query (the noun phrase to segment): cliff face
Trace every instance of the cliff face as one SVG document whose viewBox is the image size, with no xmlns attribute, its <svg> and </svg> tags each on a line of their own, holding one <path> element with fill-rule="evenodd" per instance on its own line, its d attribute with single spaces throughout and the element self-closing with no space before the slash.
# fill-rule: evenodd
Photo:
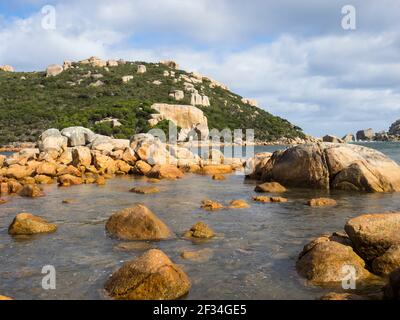
<svg viewBox="0 0 400 320">
<path fill-rule="evenodd" d="M 259 107 L 255 101 L 244 98 L 230 91 L 228 87 L 208 77 L 178 69 L 178 64 L 170 60 L 158 63 L 132 62 L 120 60 L 104 60 L 94 57 L 78 62 L 67 61 L 59 65 L 51 64 L 44 72 L 11 72 L 10 68 L 0 68 L 0 145 L 15 141 L 36 141 L 41 132 L 50 128 L 62 128 L 74 126 L 88 127 L 96 133 L 126 139 L 137 133 L 146 132 L 154 126 L 163 129 L 167 128 L 168 120 L 175 122 L 177 126 L 188 130 L 199 124 L 202 134 L 206 132 L 207 124 L 210 129 L 255 129 L 255 139 L 269 141 L 285 137 L 292 138 L 304 137 L 302 130 L 286 120 L 276 117 Z"/>
</svg>

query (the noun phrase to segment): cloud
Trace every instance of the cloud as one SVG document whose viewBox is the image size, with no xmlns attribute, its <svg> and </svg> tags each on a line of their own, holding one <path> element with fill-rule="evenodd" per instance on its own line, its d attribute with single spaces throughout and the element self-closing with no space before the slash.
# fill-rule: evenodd
<svg viewBox="0 0 400 320">
<path fill-rule="evenodd" d="M 196 1 L 168 0 L 146 0 L 49 1 L 57 8 L 57 30 L 44 30 L 41 26 L 42 15 L 39 7 L 46 3 L 40 0 L 18 1 L 13 4 L 19 8 L 25 4 L 34 6 L 35 10 L 26 15 L 10 14 L 11 4 L 0 19 L 0 60 L 0 64 L 12 64 L 19 70 L 32 70 L 43 69 L 50 63 L 61 63 L 64 59 L 79 60 L 95 55 L 105 58 L 122 58 L 132 60 L 156 61 L 169 58 L 177 60 L 185 69 L 201 72 L 227 84 L 232 90 L 244 96 L 258 99 L 266 110 L 290 120 L 314 135 L 330 133 L 339 135 L 366 127 L 386 130 L 392 121 L 400 117 L 400 59 L 398 54 L 400 47 L 400 31 L 399 8 L 396 0 L 384 0 L 379 2 L 368 0 L 353 0 L 352 4 L 357 8 L 357 31 L 344 31 L 341 27 L 341 8 L 347 1 L 337 1 L 323 2 L 318 0 L 298 1 L 289 0 L 275 1 L 202 0 Z"/>
</svg>

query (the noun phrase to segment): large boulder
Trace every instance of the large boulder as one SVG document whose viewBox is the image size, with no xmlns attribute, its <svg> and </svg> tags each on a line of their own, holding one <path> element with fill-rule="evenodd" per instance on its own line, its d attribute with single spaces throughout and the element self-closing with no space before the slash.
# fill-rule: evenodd
<svg viewBox="0 0 400 320">
<path fill-rule="evenodd" d="M 400 268 L 400 245 L 395 245 L 391 247 L 383 254 L 383 255 L 375 259 L 374 260 L 372 264 L 372 270 L 374 274 L 377 274 L 382 276 L 386 276 L 390 274 L 392 272 Z"/>
<path fill-rule="evenodd" d="M 370 141 L 374 139 L 375 135 L 375 133 L 373 129 L 369 128 L 370 129 L 361 130 L 356 133 L 356 137 L 358 141 Z"/>
<path fill-rule="evenodd" d="M 85 167 L 89 167 L 91 164 L 92 160 L 92 156 L 89 148 L 82 146 L 77 146 L 79 147 L 74 147 L 72 150 L 72 164 L 76 167 L 80 166 L 81 165 Z"/>
<path fill-rule="evenodd" d="M 42 233 L 49 233 L 57 231 L 57 227 L 55 224 L 51 224 L 39 217 L 33 215 L 29 213 L 20 213 L 15 217 L 13 221 L 9 227 L 8 232 L 11 235 L 30 235 Z"/>
<path fill-rule="evenodd" d="M 356 251 L 362 258 L 371 263 L 375 259 L 383 255 L 393 246 L 400 244 L 400 213 L 384 213 L 382 214 L 370 214 L 359 216 L 348 221 L 345 226 L 345 231 L 349 236 L 353 243 Z"/>
<path fill-rule="evenodd" d="M 351 190 L 371 192 L 389 192 L 400 191 L 400 166 L 379 151 L 357 145 L 347 144 L 319 143 L 295 146 L 284 151 L 276 151 L 260 171 L 262 181 L 273 181 L 278 182 L 286 186 L 299 187 L 307 187 L 311 188 Z"/>
<path fill-rule="evenodd" d="M 361 280 L 370 276 L 370 274 L 365 267 L 365 263 L 353 250 L 351 246 L 345 245 L 335 241 L 331 241 L 329 238 L 321 237 L 306 245 L 297 262 L 296 267 L 299 274 L 308 280 L 316 284 L 340 282 L 346 277 L 345 268 L 348 266 L 354 267 L 356 272 L 356 280 Z"/>
<path fill-rule="evenodd" d="M 8 65 L 1 65 L 0 67 L 0 71 L 7 72 L 14 72 L 14 68 L 12 66 Z"/>
<path fill-rule="evenodd" d="M 125 263 L 119 270 L 115 272 L 105 285 L 105 289 L 112 298 L 124 300 L 171 300 L 180 298 L 189 291 L 191 284 L 188 276 L 161 251 L 156 249 L 151 249 L 143 255 L 135 260 Z"/>
<path fill-rule="evenodd" d="M 343 143 L 345 142 L 341 139 L 335 136 L 331 135 L 327 135 L 322 138 L 323 142 L 338 143 Z"/>
<path fill-rule="evenodd" d="M 124 240 L 160 240 L 167 239 L 172 237 L 172 233 L 170 230 L 153 212 L 143 205 L 138 204 L 130 208 L 124 209 L 113 214 L 106 223 L 106 229 L 111 235 Z"/>
<path fill-rule="evenodd" d="M 389 130 L 389 134 L 392 135 L 400 135 L 400 119 L 398 120 L 392 124 Z"/>
<path fill-rule="evenodd" d="M 51 77 L 56 76 L 62 73 L 64 70 L 63 66 L 55 64 L 51 64 L 53 65 L 49 65 L 46 70 L 46 77 Z"/>
<path fill-rule="evenodd" d="M 68 138 L 68 146 L 73 147 L 80 146 L 84 146 L 89 143 L 94 139 L 95 135 L 91 130 L 83 127 L 70 127 L 63 129 L 61 132 L 62 135 Z"/>
<path fill-rule="evenodd" d="M 350 133 L 348 134 L 347 134 L 344 136 L 343 136 L 342 140 L 346 143 L 355 142 L 356 138 L 355 138 L 354 134 Z"/>
<path fill-rule="evenodd" d="M 64 136 L 63 137 L 58 129 L 49 129 L 45 131 L 44 131 L 39 138 L 38 145 L 39 150 L 42 152 L 46 152 L 50 150 L 53 150 L 60 151 L 67 148 L 68 138 Z"/>
</svg>

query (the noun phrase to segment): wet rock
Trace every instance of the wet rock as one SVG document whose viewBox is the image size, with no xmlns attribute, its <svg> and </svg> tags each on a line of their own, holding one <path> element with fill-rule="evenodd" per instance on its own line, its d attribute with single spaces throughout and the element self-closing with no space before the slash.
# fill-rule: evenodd
<svg viewBox="0 0 400 320">
<path fill-rule="evenodd" d="M 56 176 L 57 172 L 57 166 L 55 163 L 47 162 L 42 162 L 36 169 L 36 173 L 39 175 L 46 175 L 52 177 Z"/>
<path fill-rule="evenodd" d="M 5 296 L 0 295 L 0 300 L 4 300 L 2 301 L 9 300 L 14 300 L 12 298 Z"/>
<path fill-rule="evenodd" d="M 148 177 L 158 179 L 166 179 L 173 180 L 182 178 L 184 175 L 181 170 L 179 170 L 176 166 L 170 165 L 156 165 L 146 174 Z"/>
<path fill-rule="evenodd" d="M 194 251 L 185 251 L 181 252 L 181 257 L 186 260 L 195 261 L 193 262 L 203 263 L 208 261 L 213 257 L 213 253 L 214 253 L 212 249 L 206 248 L 207 249 L 203 249 Z"/>
<path fill-rule="evenodd" d="M 222 165 L 207 165 L 201 168 L 200 174 L 207 175 L 225 174 L 229 174 L 232 173 L 232 166 L 228 165 L 224 165 L 220 164 Z"/>
<path fill-rule="evenodd" d="M 77 202 L 75 199 L 64 199 L 63 201 L 62 199 L 62 204 L 73 204 Z"/>
<path fill-rule="evenodd" d="M 66 187 L 74 185 L 79 185 L 83 184 L 83 180 L 81 177 L 77 177 L 69 174 L 64 174 L 66 175 L 59 176 L 58 179 L 58 185 Z"/>
<path fill-rule="evenodd" d="M 370 262 L 384 254 L 389 249 L 393 246 L 400 244 L 400 213 L 384 213 L 382 214 L 370 214 L 357 217 L 348 221 L 345 226 L 345 231 L 349 236 L 354 245 L 355 249 L 360 256 L 367 261 Z"/>
<path fill-rule="evenodd" d="M 173 235 L 169 228 L 150 210 L 143 205 L 138 204 L 130 208 L 124 209 L 113 214 L 106 223 L 106 230 L 112 235 L 120 239 L 127 240 L 161 240 L 171 238 Z"/>
<path fill-rule="evenodd" d="M 135 187 L 130 190 L 130 192 L 140 194 L 150 194 L 159 193 L 160 191 L 159 189 L 155 187 L 150 187 L 142 186 L 140 187 Z"/>
<path fill-rule="evenodd" d="M 53 182 L 53 178 L 50 177 L 46 175 L 37 175 L 34 177 L 35 183 L 40 184 L 52 184 Z"/>
<path fill-rule="evenodd" d="M 140 160 L 136 162 L 135 167 L 136 171 L 140 174 L 145 175 L 151 171 L 152 167 L 144 161 Z"/>
<path fill-rule="evenodd" d="M 221 204 L 217 202 L 210 200 L 203 200 L 202 203 L 201 208 L 208 211 L 214 211 L 222 209 L 224 206 Z"/>
<path fill-rule="evenodd" d="M 400 299 L 400 269 L 398 269 L 394 271 L 389 275 L 389 281 L 387 285 L 385 286 L 384 291 L 384 298 L 387 300 L 392 300 L 399 301 Z"/>
<path fill-rule="evenodd" d="M 117 271 L 111 277 L 105 285 L 105 289 L 111 297 L 115 299 L 134 300 L 170 300 L 177 299 L 188 293 L 191 285 L 190 281 L 187 275 L 176 265 L 160 250 L 153 249 L 148 251 L 143 255 L 137 259 L 126 263 Z"/>
<path fill-rule="evenodd" d="M 395 245 L 391 247 L 383 254 L 383 255 L 373 260 L 372 267 L 372 272 L 375 274 L 383 276 L 387 276 L 388 275 L 392 272 L 398 269 L 400 269 L 400 245 Z"/>
<path fill-rule="evenodd" d="M 25 185 L 19 192 L 19 195 L 23 197 L 28 197 L 32 198 L 44 196 L 44 194 L 42 190 L 36 185 L 35 185 L 27 184 L 29 185 Z"/>
<path fill-rule="evenodd" d="M 105 185 L 106 183 L 106 181 L 104 177 L 102 176 L 98 176 L 96 179 L 95 183 L 97 183 L 95 184 L 102 186 L 100 185 Z"/>
<path fill-rule="evenodd" d="M 312 199 L 308 201 L 307 200 L 307 205 L 313 207 L 320 207 L 329 206 L 333 206 L 337 205 L 337 203 L 334 199 L 326 198 L 315 198 L 317 199 Z"/>
<path fill-rule="evenodd" d="M 195 238 L 208 239 L 214 237 L 215 235 L 214 231 L 206 224 L 202 222 L 198 222 L 194 226 L 193 225 L 189 231 L 185 232 L 184 237 L 191 238 Z"/>
<path fill-rule="evenodd" d="M 121 251 L 137 251 L 135 250 L 144 251 L 149 250 L 154 248 L 153 244 L 146 242 L 141 242 L 136 241 L 134 242 L 128 242 L 120 243 L 115 246 L 114 245 L 114 250 Z"/>
<path fill-rule="evenodd" d="M 253 200 L 257 202 L 268 203 L 284 203 L 288 202 L 288 199 L 282 197 L 278 197 L 260 196 L 256 196 L 252 198 L 254 199 Z"/>
<path fill-rule="evenodd" d="M 224 175 L 220 174 L 216 174 L 212 176 L 212 179 L 217 181 L 221 181 L 226 180 L 226 177 Z"/>
<path fill-rule="evenodd" d="M 16 164 L 15 164 L 6 169 L 5 176 L 9 178 L 13 178 L 19 180 L 32 175 L 34 171 L 31 169 L 27 167 Z"/>
<path fill-rule="evenodd" d="M 8 232 L 11 235 L 30 235 L 42 233 L 51 233 L 57 231 L 57 225 L 49 223 L 45 220 L 39 217 L 33 215 L 29 213 L 20 213 L 15 217 L 13 221 L 9 227 Z"/>
<path fill-rule="evenodd" d="M 23 188 L 22 184 L 14 180 L 9 180 L 7 184 L 8 186 L 8 193 L 19 193 L 22 189 Z"/>
<path fill-rule="evenodd" d="M 370 300 L 367 298 L 356 294 L 348 293 L 339 293 L 331 292 L 321 297 L 320 300 L 331 300 L 335 301 L 352 300 Z"/>
<path fill-rule="evenodd" d="M 341 282 L 346 274 L 343 268 L 347 266 L 355 267 L 356 273 L 356 279 L 359 280 L 365 279 L 371 275 L 366 268 L 365 270 L 365 262 L 355 253 L 351 247 L 339 243 L 335 241 L 331 241 L 327 238 L 321 237 L 305 247 L 296 264 L 297 271 L 302 276 L 312 282 L 318 284 L 334 282 Z"/>
<path fill-rule="evenodd" d="M 248 208 L 251 206 L 244 200 L 234 200 L 230 203 L 229 208 L 234 209 L 241 209 Z"/>
<path fill-rule="evenodd" d="M 256 192 L 265 193 L 282 193 L 287 191 L 287 189 L 279 183 L 275 182 L 269 182 L 256 186 L 255 190 Z"/>
</svg>

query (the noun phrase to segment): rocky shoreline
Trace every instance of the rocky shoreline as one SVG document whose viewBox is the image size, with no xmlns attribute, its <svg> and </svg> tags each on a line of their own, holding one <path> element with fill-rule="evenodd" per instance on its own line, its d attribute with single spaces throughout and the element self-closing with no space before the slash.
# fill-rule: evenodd
<svg viewBox="0 0 400 320">
<path fill-rule="evenodd" d="M 303 144 L 270 154 L 259 154 L 251 159 L 226 158 L 219 150 L 211 149 L 203 158 L 185 148 L 164 144 L 149 134 L 138 134 L 127 140 L 115 139 L 95 134 L 88 129 L 80 127 L 72 127 L 61 130 L 51 129 L 43 132 L 38 142 L 38 148 L 26 148 L 8 157 L 0 156 L 0 196 L 17 194 L 23 197 L 40 197 L 45 195 L 39 185 L 57 182 L 61 188 L 84 184 L 102 185 L 114 176 L 131 174 L 145 176 L 153 183 L 163 179 L 175 180 L 184 178 L 185 173 L 211 175 L 214 181 L 223 180 L 225 174 L 246 170 L 247 178 L 262 182 L 254 191 L 265 195 L 254 197 L 253 201 L 261 203 L 290 203 L 290 199 L 282 197 L 289 188 L 334 189 L 363 192 L 400 192 L 400 167 L 380 152 L 368 148 L 346 144 L 325 143 Z M 338 284 L 343 280 L 342 267 L 350 265 L 356 269 L 356 281 L 384 281 L 388 276 L 389 282 L 385 288 L 385 299 L 398 299 L 400 256 L 398 252 L 400 219 L 400 213 L 385 213 L 358 217 L 347 222 L 344 233 L 340 232 L 321 236 L 305 246 L 298 259 L 297 268 L 299 275 L 309 280 L 312 285 Z M 158 249 L 150 249 L 140 257 L 124 264 L 105 284 L 106 294 L 115 299 L 177 299 L 187 294 L 193 284 L 183 270 Z M 138 204 L 112 214 L 104 226 L 108 235 L 113 238 L 131 241 L 155 240 L 160 241 L 177 237 L 195 241 L 214 238 L 215 232 L 201 220 L 180 236 L 172 233 L 167 224 L 161 220 L 145 206 Z M 8 229 L 10 236 L 57 232 L 57 225 L 23 211 L 15 217 Z M 239 210 L 250 206 L 246 199 L 232 200 L 226 205 L 206 198 L 201 205 L 202 210 L 216 212 L 225 208 Z M 328 198 L 309 199 L 307 205 L 321 208 L 335 206 L 336 202 Z M 322 299 L 370 299 L 355 295 L 332 293 Z M 143 187 L 130 190 L 144 195 L 159 192 L 156 187 Z M 182 254 L 189 259 L 201 259 L 206 252 L 187 252 Z"/>
</svg>

